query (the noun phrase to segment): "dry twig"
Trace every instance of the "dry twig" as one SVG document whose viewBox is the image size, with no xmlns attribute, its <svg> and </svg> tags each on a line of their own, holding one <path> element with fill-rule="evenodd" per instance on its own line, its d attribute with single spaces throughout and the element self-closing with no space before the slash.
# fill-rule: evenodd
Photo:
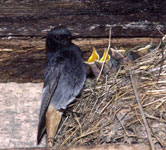
<svg viewBox="0 0 166 150">
<path fill-rule="evenodd" d="M 151 132 L 146 119 L 142 106 L 140 102 L 140 100 L 137 90 L 135 82 L 136 78 L 133 78 L 133 76 L 131 72 L 130 73 L 130 77 L 131 81 L 134 91 L 137 103 L 142 117 L 144 123 L 148 138 L 151 148 L 151 150 L 155 150 L 154 147 L 154 145 L 152 139 Z"/>
<path fill-rule="evenodd" d="M 107 49 L 106 56 L 103 63 L 99 74 L 97 78 L 97 82 L 98 81 L 102 73 L 106 60 L 106 59 L 108 55 L 109 49 L 110 51 L 111 43 L 111 36 L 112 26 L 109 31 L 109 44 Z"/>
</svg>

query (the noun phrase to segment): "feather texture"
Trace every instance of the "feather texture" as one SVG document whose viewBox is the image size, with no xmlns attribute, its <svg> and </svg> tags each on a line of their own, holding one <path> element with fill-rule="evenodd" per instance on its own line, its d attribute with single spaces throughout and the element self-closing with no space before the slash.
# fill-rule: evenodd
<svg viewBox="0 0 166 150">
<path fill-rule="evenodd" d="M 55 108 L 56 111 L 61 111 L 62 109 L 66 109 L 66 108 L 75 98 L 79 93 L 82 88 L 86 78 L 86 66 L 85 66 L 81 51 L 77 46 L 72 43 L 71 42 L 71 33 L 64 27 L 60 27 L 53 29 L 48 33 L 46 41 L 47 55 L 47 60 L 44 77 L 44 85 L 43 90 L 41 107 L 40 112 L 38 129 L 37 142 L 39 144 L 46 130 L 46 120 L 50 119 L 45 117 L 48 109 L 48 107 Z M 49 128 L 48 131 L 50 131 Z"/>
</svg>

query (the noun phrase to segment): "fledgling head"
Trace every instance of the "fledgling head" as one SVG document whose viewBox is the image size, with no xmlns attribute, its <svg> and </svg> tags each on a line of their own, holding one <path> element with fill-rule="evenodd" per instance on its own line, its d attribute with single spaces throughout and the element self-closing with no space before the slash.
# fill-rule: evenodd
<svg viewBox="0 0 166 150">
<path fill-rule="evenodd" d="M 46 47 L 48 51 L 54 51 L 56 47 L 60 44 L 64 45 L 70 43 L 71 41 L 71 32 L 64 26 L 58 26 L 60 27 L 56 27 L 50 30 L 47 35 L 46 40 Z"/>
</svg>

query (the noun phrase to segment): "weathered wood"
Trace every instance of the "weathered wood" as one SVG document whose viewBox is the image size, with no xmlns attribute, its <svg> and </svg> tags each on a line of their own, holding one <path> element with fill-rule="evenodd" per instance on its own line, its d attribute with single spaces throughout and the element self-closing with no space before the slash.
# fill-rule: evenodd
<svg viewBox="0 0 166 150">
<path fill-rule="evenodd" d="M 21 82 L 25 83 L 26 82 L 41 82 L 43 81 L 43 77 L 45 61 L 45 39 L 37 38 L 24 38 L 18 39 L 20 38 L 15 38 L 13 39 L 1 39 L 0 42 L 0 74 L 1 74 L 0 78 L 0 82 Z M 100 54 L 102 55 L 103 51 L 108 45 L 108 39 L 106 38 L 92 39 L 94 38 L 88 39 L 84 38 L 86 39 L 79 39 L 72 41 L 76 44 L 82 49 L 84 56 L 85 60 L 87 60 L 90 55 L 92 51 L 92 48 L 95 47 L 99 53 Z M 148 38 L 113 38 L 112 41 L 112 47 L 122 47 L 124 48 L 133 47 L 150 43 L 151 39 L 152 40 L 154 44 L 159 42 L 158 38 L 154 39 Z"/>
<path fill-rule="evenodd" d="M 137 145 L 102 145 L 98 146 L 100 145 L 92 146 L 83 146 L 69 147 L 53 148 L 53 150 L 150 150 L 150 147 L 149 146 L 141 145 L 135 144 Z M 15 148 L 13 149 L 5 149 L 8 150 L 29 150 L 29 148 Z M 31 150 L 44 150 L 47 148 L 31 148 Z"/>
<path fill-rule="evenodd" d="M 145 1 L 121 0 L 111 1 L 105 0 L 104 1 L 98 0 L 86 1 L 72 0 L 59 0 L 55 1 L 47 0 L 43 1 L 39 0 L 31 1 L 33 0 L 24 0 L 20 1 L 16 0 L 4 0 L 0 2 L 0 36 L 31 36 L 29 37 L 38 36 L 45 36 L 47 31 L 51 28 L 58 25 L 65 25 L 69 27 L 75 37 L 104 37 L 108 36 L 108 29 L 111 25 L 113 27 L 112 36 L 115 37 L 157 37 L 161 36 L 155 27 L 159 27 L 162 32 L 166 32 L 166 1 L 162 0 L 149 0 Z"/>
</svg>

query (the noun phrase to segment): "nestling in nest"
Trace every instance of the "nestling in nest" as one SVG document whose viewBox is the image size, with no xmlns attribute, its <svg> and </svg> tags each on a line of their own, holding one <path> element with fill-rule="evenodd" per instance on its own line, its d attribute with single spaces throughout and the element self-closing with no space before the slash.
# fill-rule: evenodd
<svg viewBox="0 0 166 150">
<path fill-rule="evenodd" d="M 87 79 L 87 80 L 81 95 L 73 104 L 69 105 L 69 109 L 73 111 L 72 113 L 67 112 L 65 117 L 64 117 L 55 142 L 59 145 L 86 145 L 101 144 L 105 143 L 109 144 L 114 143 L 131 144 L 140 143 L 149 144 L 146 131 L 144 125 L 136 100 L 131 82 L 130 75 L 131 71 L 136 81 L 136 85 L 142 106 L 151 131 L 153 143 L 157 149 L 162 149 L 166 144 L 166 71 L 166 64 L 165 60 L 166 54 L 166 47 L 164 42 L 162 41 L 159 45 L 154 48 L 154 46 L 146 46 L 142 49 L 127 51 L 124 54 L 112 49 L 112 54 L 106 56 L 104 50 L 104 55 L 100 58 L 96 50 L 94 48 L 92 54 L 87 63 L 91 68 L 95 76 L 98 76 L 100 69 L 100 63 L 103 63 L 103 57 L 107 57 L 105 61 L 109 61 L 108 67 L 114 67 L 116 71 L 106 70 L 109 68 L 104 68 L 105 74 L 97 83 L 95 79 Z M 117 66 L 111 62 L 113 57 L 113 52 L 120 57 L 120 62 Z M 147 51 L 151 51 L 148 54 Z"/>
</svg>

